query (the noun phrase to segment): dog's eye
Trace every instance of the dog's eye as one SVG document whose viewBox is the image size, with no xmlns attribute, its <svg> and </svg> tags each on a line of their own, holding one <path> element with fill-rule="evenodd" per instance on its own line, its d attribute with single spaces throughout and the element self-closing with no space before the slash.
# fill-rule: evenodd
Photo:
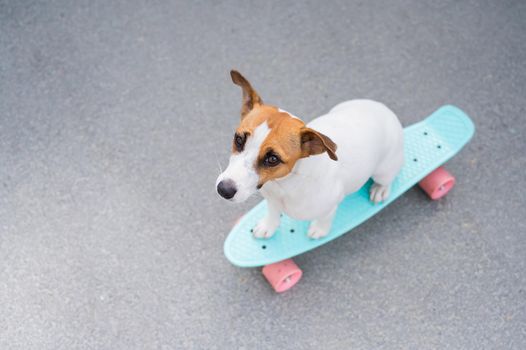
<svg viewBox="0 0 526 350">
<path fill-rule="evenodd" d="M 264 165 L 269 167 L 273 167 L 277 165 L 281 162 L 280 158 L 276 155 L 271 153 L 272 154 L 267 154 L 264 160 Z"/>
<path fill-rule="evenodd" d="M 243 150 L 246 139 L 246 135 L 242 135 L 236 134 L 234 138 L 234 144 L 236 148 L 237 151 L 240 152 Z"/>
</svg>

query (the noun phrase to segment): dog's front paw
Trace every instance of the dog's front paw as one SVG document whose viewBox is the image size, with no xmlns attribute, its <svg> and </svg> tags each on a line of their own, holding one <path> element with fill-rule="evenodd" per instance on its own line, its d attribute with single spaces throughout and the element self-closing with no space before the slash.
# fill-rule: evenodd
<svg viewBox="0 0 526 350">
<path fill-rule="evenodd" d="M 268 238 L 272 237 L 279 225 L 279 218 L 276 222 L 276 220 L 269 219 L 268 217 L 264 217 L 253 229 L 253 236 L 256 238 Z"/>
<path fill-rule="evenodd" d="M 370 193 L 370 200 L 376 204 L 377 204 L 384 201 L 389 197 L 390 191 L 390 186 L 385 186 L 375 183 L 371 186 Z"/>
<path fill-rule="evenodd" d="M 311 239 L 319 239 L 326 236 L 329 232 L 331 227 L 331 221 L 325 222 L 327 221 L 316 220 L 314 221 L 313 221 L 309 227 L 307 234 Z"/>
</svg>

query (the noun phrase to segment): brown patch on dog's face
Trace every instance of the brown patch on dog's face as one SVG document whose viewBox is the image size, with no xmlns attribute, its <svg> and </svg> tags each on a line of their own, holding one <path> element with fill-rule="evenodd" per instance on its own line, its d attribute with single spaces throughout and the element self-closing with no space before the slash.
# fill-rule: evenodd
<svg viewBox="0 0 526 350">
<path fill-rule="evenodd" d="M 302 158 L 301 139 L 301 131 L 305 126 L 304 122 L 298 119 L 291 117 L 288 113 L 279 112 L 274 119 L 268 122 L 271 131 L 260 147 L 256 168 L 259 175 L 259 180 L 258 187 L 260 187 L 268 181 L 269 181 L 287 176 L 292 170 L 298 159 Z"/>
<path fill-rule="evenodd" d="M 336 146 L 330 138 L 312 129 L 306 127 L 304 122 L 273 106 L 263 104 L 262 100 L 246 79 L 238 71 L 231 71 L 232 81 L 243 89 L 243 102 L 241 110 L 241 122 L 235 132 L 232 149 L 233 154 L 243 153 L 247 141 L 253 135 L 256 128 L 266 122 L 270 131 L 260 146 L 258 155 L 253 166 L 259 177 L 257 189 L 262 187 L 266 182 L 287 176 L 292 170 L 299 159 L 327 152 L 331 159 L 337 160 L 336 151 Z"/>
<path fill-rule="evenodd" d="M 304 122 L 273 106 L 265 105 L 259 105 L 251 110 L 242 121 L 236 131 L 236 135 L 252 135 L 255 128 L 266 122 L 270 132 L 260 147 L 255 166 L 256 171 L 259 176 L 258 189 L 269 181 L 287 176 L 292 170 L 299 159 L 327 152 L 331 159 L 337 160 L 336 151 L 337 147 L 330 138 L 312 129 L 306 127 Z M 235 153 L 243 149 L 238 147 L 235 137 L 233 149 Z"/>
<path fill-rule="evenodd" d="M 259 176 L 258 188 L 261 188 L 266 182 L 287 176 L 293 169 L 296 163 L 299 159 L 327 152 L 331 159 L 337 160 L 336 151 L 337 146 L 326 136 L 311 129 L 306 127 L 302 121 L 292 117 L 284 112 L 285 116 L 281 117 L 264 142 L 261 146 L 258 158 L 257 169 Z"/>
</svg>

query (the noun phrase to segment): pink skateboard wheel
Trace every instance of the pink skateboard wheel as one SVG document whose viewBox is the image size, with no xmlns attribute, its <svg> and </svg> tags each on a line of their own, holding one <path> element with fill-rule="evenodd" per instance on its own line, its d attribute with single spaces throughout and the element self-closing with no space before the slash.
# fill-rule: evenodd
<svg viewBox="0 0 526 350">
<path fill-rule="evenodd" d="M 440 199 L 448 193 L 454 186 L 456 181 L 454 177 L 447 171 L 443 167 L 439 167 L 432 172 L 419 182 L 419 186 L 426 192 L 431 199 L 436 200 Z"/>
<path fill-rule="evenodd" d="M 302 271 L 301 270 L 292 259 L 287 259 L 279 262 L 264 266 L 262 272 L 265 277 L 276 292 L 280 293 L 284 292 L 294 286 L 300 279 L 302 275 Z"/>
</svg>

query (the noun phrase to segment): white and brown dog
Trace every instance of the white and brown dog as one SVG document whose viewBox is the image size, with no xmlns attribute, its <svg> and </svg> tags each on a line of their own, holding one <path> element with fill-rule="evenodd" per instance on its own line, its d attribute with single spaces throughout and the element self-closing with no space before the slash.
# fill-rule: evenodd
<svg viewBox="0 0 526 350">
<path fill-rule="evenodd" d="M 234 202 L 242 202 L 259 190 L 268 203 L 268 212 L 252 231 L 256 238 L 270 238 L 279 226 L 281 211 L 295 219 L 312 221 L 307 234 L 313 239 L 324 237 L 330 230 L 332 221 L 339 204 L 345 196 L 358 190 L 372 177 L 374 181 L 370 191 L 370 199 L 377 204 L 389 197 L 390 185 L 403 165 L 403 132 L 401 124 L 395 114 L 383 104 L 369 100 L 350 100 L 337 105 L 326 114 L 313 120 L 307 125 L 300 119 L 281 109 L 265 104 L 247 80 L 238 71 L 230 71 L 233 82 L 241 87 L 243 92 L 243 102 L 241 110 L 241 121 L 235 133 L 232 152 L 227 169 L 219 175 L 216 184 L 218 193 L 224 198 Z"/>
</svg>

